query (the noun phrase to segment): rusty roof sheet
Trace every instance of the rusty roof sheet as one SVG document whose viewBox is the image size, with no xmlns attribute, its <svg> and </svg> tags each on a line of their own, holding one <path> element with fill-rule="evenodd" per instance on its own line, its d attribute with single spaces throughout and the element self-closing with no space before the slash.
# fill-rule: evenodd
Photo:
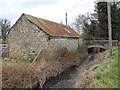
<svg viewBox="0 0 120 90">
<path fill-rule="evenodd" d="M 51 36 L 57 36 L 64 37 L 68 37 L 79 38 L 79 34 L 76 33 L 73 29 L 68 26 L 57 23 L 47 20 L 35 17 L 30 15 L 24 14 L 28 19 L 29 20 L 34 24 L 44 31 L 45 32 Z"/>
</svg>

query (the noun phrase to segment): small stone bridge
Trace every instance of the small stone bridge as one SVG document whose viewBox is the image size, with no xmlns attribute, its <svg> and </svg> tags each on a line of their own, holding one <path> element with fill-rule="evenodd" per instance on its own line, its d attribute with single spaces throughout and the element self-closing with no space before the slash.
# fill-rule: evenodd
<svg viewBox="0 0 120 90">
<path fill-rule="evenodd" d="M 109 40 L 86 40 L 84 41 L 87 46 L 88 53 L 95 53 L 104 51 L 108 49 L 109 47 Z M 117 46 L 118 44 L 118 40 L 112 40 L 112 46 Z"/>
</svg>

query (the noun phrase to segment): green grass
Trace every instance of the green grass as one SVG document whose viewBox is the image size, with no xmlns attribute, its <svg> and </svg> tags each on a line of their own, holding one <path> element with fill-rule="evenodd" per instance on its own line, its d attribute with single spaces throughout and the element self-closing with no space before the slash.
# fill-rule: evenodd
<svg viewBox="0 0 120 90">
<path fill-rule="evenodd" d="M 33 63 L 29 60 L 20 60 L 15 63 L 25 64 L 29 64 Z"/>
<path fill-rule="evenodd" d="M 112 57 L 109 57 L 107 62 L 103 64 L 99 65 L 99 67 L 94 71 L 97 73 L 95 77 L 94 78 L 90 80 L 90 84 L 89 87 L 96 88 L 96 87 L 100 88 L 105 87 L 103 88 L 107 87 L 114 88 L 118 88 L 118 83 L 119 79 L 118 75 L 119 76 L 118 70 L 119 66 L 117 65 L 119 65 L 118 60 L 118 53 L 119 53 L 120 56 L 120 52 L 118 52 L 118 51 L 118 47 L 115 47 L 113 48 Z"/>
<path fill-rule="evenodd" d="M 9 65 L 19 64 L 23 64 L 28 65 L 26 64 L 31 64 L 33 63 L 29 60 L 15 60 L 11 61 L 2 61 L 2 63 L 5 63 Z"/>
</svg>

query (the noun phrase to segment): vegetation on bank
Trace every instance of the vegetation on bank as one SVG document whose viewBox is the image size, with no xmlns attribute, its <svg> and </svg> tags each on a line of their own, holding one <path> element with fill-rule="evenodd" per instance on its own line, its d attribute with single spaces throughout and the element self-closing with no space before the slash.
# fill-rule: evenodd
<svg viewBox="0 0 120 90">
<path fill-rule="evenodd" d="M 107 57 L 105 61 L 106 62 L 104 62 L 100 64 L 96 67 L 93 69 L 92 69 L 91 73 L 93 76 L 93 77 L 85 79 L 84 80 L 86 81 L 79 82 L 79 85 L 77 81 L 77 87 L 81 87 L 80 84 L 83 83 L 84 83 L 85 88 L 118 88 L 119 79 L 118 75 L 119 77 L 119 73 L 118 71 L 119 67 L 118 58 L 118 53 L 120 56 L 120 52 L 118 51 L 118 47 L 114 47 L 113 50 L 113 52 L 112 57 Z M 82 80 L 81 78 L 80 80 Z"/>
<path fill-rule="evenodd" d="M 18 60 L 19 61 L 10 60 L 12 61 L 7 60 L 2 62 L 2 88 L 9 88 L 13 89 L 18 88 L 41 88 L 50 77 L 55 77 L 63 71 L 71 67 L 71 66 L 79 64 L 79 62 L 83 60 L 83 59 L 86 55 L 86 52 L 85 54 L 83 49 L 83 51 L 80 56 L 80 53 L 79 55 L 81 48 L 79 51 L 73 52 L 65 52 L 63 57 L 63 52 L 57 53 L 56 57 L 52 58 L 47 57 L 41 58 L 39 58 L 37 62 L 31 63 L 31 62 L 26 60 L 22 61 Z"/>
<path fill-rule="evenodd" d="M 117 48 L 113 48 L 113 53 L 112 57 L 110 57 L 108 58 L 108 62 L 105 63 L 100 65 L 95 71 L 96 72 L 96 76 L 92 79 L 89 81 L 91 82 L 89 86 L 90 87 L 95 87 L 93 88 L 98 87 L 102 87 L 100 88 L 104 87 L 117 88 L 118 88 L 118 79 L 119 81 L 118 76 L 118 48 L 116 47 Z"/>
</svg>

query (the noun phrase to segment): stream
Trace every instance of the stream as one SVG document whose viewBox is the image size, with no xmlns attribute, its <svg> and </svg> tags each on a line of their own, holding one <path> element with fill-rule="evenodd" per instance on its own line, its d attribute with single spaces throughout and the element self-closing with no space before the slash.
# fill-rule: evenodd
<svg viewBox="0 0 120 90">
<path fill-rule="evenodd" d="M 47 81 L 46 82 L 43 87 L 44 88 L 74 88 L 75 83 L 77 79 L 78 79 L 80 74 L 84 72 L 86 66 L 92 59 L 93 61 L 94 56 L 91 54 L 77 66 L 73 66 L 70 68 L 64 71 L 56 77 L 53 77 L 51 78 Z"/>
</svg>

